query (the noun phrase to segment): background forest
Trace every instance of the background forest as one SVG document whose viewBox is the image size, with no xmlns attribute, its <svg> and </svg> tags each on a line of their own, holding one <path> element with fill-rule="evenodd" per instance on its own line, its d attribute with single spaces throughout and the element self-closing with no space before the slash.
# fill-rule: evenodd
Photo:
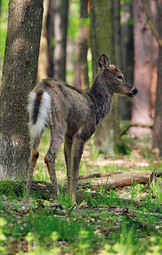
<svg viewBox="0 0 162 255">
<path fill-rule="evenodd" d="M 0 0 L 0 131 L 0 249 L 0 253 L 7 254 L 96 254 L 104 255 L 115 254 L 125 255 L 142 254 L 161 254 L 161 212 L 161 191 L 162 119 L 162 109 L 161 104 L 162 98 L 162 7 L 161 0 L 22 0 Z M 64 210 L 55 210 L 52 206 L 53 201 L 49 176 L 44 165 L 44 156 L 48 149 L 50 133 L 46 130 L 42 138 L 40 148 L 40 155 L 34 175 L 30 201 L 30 205 L 25 205 L 21 202 L 25 192 L 25 183 L 29 166 L 29 157 L 30 153 L 27 106 L 27 96 L 37 82 L 46 77 L 53 77 L 85 91 L 91 87 L 94 78 L 98 71 L 98 60 L 103 53 L 122 71 L 125 76 L 139 91 L 138 95 L 132 99 L 114 95 L 112 111 L 96 130 L 95 134 L 85 147 L 80 168 L 80 175 L 78 195 L 78 209 L 74 211 L 69 203 L 66 191 L 66 174 L 62 147 L 56 163 L 57 177 L 61 190 L 61 202 L 64 206 Z"/>
<path fill-rule="evenodd" d="M 105 130 L 103 123 L 98 131 L 97 129 L 95 143 L 97 148 L 109 155 L 113 155 L 118 148 L 122 143 L 119 131 L 119 124 L 118 119 L 122 120 L 129 120 L 125 127 L 129 129 L 129 133 L 135 136 L 139 137 L 144 134 L 153 134 L 153 148 L 158 148 L 161 152 L 160 124 L 161 120 L 160 105 L 160 96 L 161 92 L 160 83 L 160 59 L 159 48 L 161 47 L 160 32 L 160 21 L 161 9 L 160 2 L 155 0 L 145 1 L 118 0 L 112 1 L 89 1 L 84 0 L 80 1 L 70 0 L 60 1 L 44 0 L 44 9 L 39 58 L 37 81 L 47 77 L 53 77 L 57 78 L 84 90 L 86 90 L 91 86 L 93 78 L 97 72 L 98 68 L 98 59 L 102 53 L 106 54 L 111 60 L 111 62 L 117 65 L 122 71 L 131 83 L 139 89 L 138 97 L 130 101 L 129 99 L 121 97 L 119 99 L 115 98 L 115 103 L 112 112 L 108 118 L 109 126 L 109 130 Z M 7 28 L 8 1 L 1 0 L 0 5 L 0 14 L 1 20 L 0 33 L 0 79 L 2 79 L 2 69 Z M 158 97 L 156 96 L 158 80 L 159 80 Z M 114 134 L 111 138 L 110 129 L 114 130 Z M 155 114 L 155 104 L 157 109 Z"/>
</svg>

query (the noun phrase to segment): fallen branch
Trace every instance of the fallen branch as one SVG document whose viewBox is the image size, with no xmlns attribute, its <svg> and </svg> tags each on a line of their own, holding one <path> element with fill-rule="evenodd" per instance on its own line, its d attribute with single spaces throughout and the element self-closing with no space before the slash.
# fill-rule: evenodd
<svg viewBox="0 0 162 255">
<path fill-rule="evenodd" d="M 153 21 L 153 18 L 151 17 L 151 13 L 149 9 L 149 2 L 145 0 L 142 0 L 144 9 L 146 14 L 147 22 L 153 35 L 156 39 L 159 45 L 162 47 L 162 41 L 158 32 L 156 29 L 155 25 Z"/>
</svg>

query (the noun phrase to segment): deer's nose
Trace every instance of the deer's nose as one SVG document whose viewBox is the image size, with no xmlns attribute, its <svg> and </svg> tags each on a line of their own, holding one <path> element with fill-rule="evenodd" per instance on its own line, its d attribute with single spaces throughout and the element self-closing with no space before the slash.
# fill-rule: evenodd
<svg viewBox="0 0 162 255">
<path fill-rule="evenodd" d="M 137 94 L 138 93 L 138 89 L 134 87 L 133 89 L 132 87 L 132 92 L 133 94 Z"/>
</svg>

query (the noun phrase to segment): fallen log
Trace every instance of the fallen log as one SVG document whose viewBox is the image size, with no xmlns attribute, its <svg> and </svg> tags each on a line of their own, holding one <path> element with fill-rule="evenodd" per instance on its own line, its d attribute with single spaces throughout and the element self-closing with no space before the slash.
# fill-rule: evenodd
<svg viewBox="0 0 162 255">
<path fill-rule="evenodd" d="M 116 173 L 112 175 L 108 175 L 108 173 L 105 173 L 105 177 L 104 175 L 97 179 L 97 178 L 90 180 L 86 181 L 85 179 L 79 179 L 78 184 L 79 187 L 84 188 L 88 186 L 89 187 L 92 189 L 95 189 L 101 186 L 101 185 L 107 189 L 108 190 L 112 189 L 121 188 L 127 186 L 131 186 L 131 185 L 139 183 L 140 184 L 146 184 L 149 182 L 152 171 L 134 171 L 132 172 L 124 172 Z"/>
<path fill-rule="evenodd" d="M 89 175 L 80 176 L 79 180 L 78 181 L 78 187 L 82 189 L 89 187 L 90 189 L 95 190 L 101 186 L 106 188 L 107 190 L 125 187 L 126 186 L 130 186 L 137 183 L 141 184 L 145 184 L 149 183 L 152 172 L 150 171 L 132 171 L 128 172 L 108 173 L 100 173 Z M 44 199 L 49 199 L 53 193 L 53 191 L 51 183 L 43 181 L 33 181 L 32 184 L 31 189 L 31 193 L 34 193 L 36 197 L 38 197 Z M 7 194 L 13 192 L 17 195 L 21 195 L 21 197 L 25 190 L 26 182 L 1 181 L 0 188 L 0 193 Z M 67 188 L 67 184 L 66 181 L 62 188 L 64 192 Z"/>
<path fill-rule="evenodd" d="M 89 175 L 83 175 L 79 176 L 79 180 L 84 179 L 97 178 L 106 177 L 114 175 L 117 175 L 123 172 L 112 172 L 110 173 L 97 173 Z"/>
</svg>

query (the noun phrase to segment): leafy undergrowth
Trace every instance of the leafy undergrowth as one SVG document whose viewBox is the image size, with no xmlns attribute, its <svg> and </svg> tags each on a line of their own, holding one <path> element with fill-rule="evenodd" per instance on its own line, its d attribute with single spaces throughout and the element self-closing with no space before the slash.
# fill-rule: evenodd
<svg viewBox="0 0 162 255">
<path fill-rule="evenodd" d="M 134 186 L 133 190 L 129 188 L 126 193 L 130 193 L 130 199 L 121 198 L 117 191 L 112 190 L 108 193 L 102 189 L 92 193 L 88 190 L 79 190 L 78 195 L 78 209 L 71 209 L 66 194 L 62 194 L 61 198 L 65 210 L 54 209 L 50 209 L 51 202 L 31 199 L 30 204 L 32 206 L 23 205 L 20 198 L 2 196 L 0 207 L 0 254 L 92 254 L 157 254 L 161 254 L 161 232 L 160 227 L 161 221 L 160 200 L 160 196 L 153 198 L 149 190 L 144 191 L 144 187 L 138 187 L 138 189 Z M 139 201 L 134 200 L 135 195 L 138 195 L 139 189 L 142 189 L 144 196 L 141 195 Z"/>
<path fill-rule="evenodd" d="M 78 193 L 78 208 L 72 208 L 66 192 L 62 190 L 60 194 L 60 201 L 64 208 L 64 210 L 55 207 L 52 200 L 46 201 L 42 199 L 30 198 L 30 203 L 26 205 L 22 203 L 22 199 L 23 193 L 18 196 L 14 192 L 14 187 L 5 186 L 6 192 L 4 196 L 4 189 L 1 189 L 0 208 L 0 254 L 64 254 L 68 255 L 82 254 L 87 255 L 91 254 L 102 255 L 117 254 L 124 255 L 143 254 L 150 255 L 148 254 L 160 255 L 162 251 L 161 230 L 161 219 L 162 215 L 161 206 L 161 177 L 154 180 L 151 186 L 138 184 L 116 190 L 112 190 L 108 191 L 102 186 L 98 189 L 92 191 L 89 187 L 83 189 L 79 188 Z M 108 158 L 96 151 L 92 141 L 86 146 L 81 165 L 81 174 L 86 174 L 88 169 L 88 173 L 100 172 L 104 172 L 108 171 L 113 172 L 121 171 L 142 170 L 161 171 L 161 162 L 157 155 L 152 153 L 151 149 L 147 140 L 143 141 L 135 141 L 131 144 L 132 152 L 130 156 L 122 156 Z M 37 165 L 37 169 L 35 173 L 35 179 L 39 180 L 50 181 L 46 170 L 42 167 L 44 155 L 47 150 L 48 134 L 43 137 L 40 152 L 40 160 Z M 62 150 L 57 160 L 56 167 L 58 170 L 58 178 L 60 182 L 65 176 L 65 167 Z"/>
</svg>

